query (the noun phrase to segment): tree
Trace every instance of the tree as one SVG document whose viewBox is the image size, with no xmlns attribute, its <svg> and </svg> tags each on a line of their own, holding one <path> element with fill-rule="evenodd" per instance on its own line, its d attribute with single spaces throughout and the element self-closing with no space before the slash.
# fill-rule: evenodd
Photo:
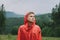
<svg viewBox="0 0 60 40">
<path fill-rule="evenodd" d="M 53 32 L 53 36 L 59 37 L 60 35 L 60 30 L 59 32 L 60 28 L 60 2 L 59 5 L 56 5 L 55 8 L 52 9 L 52 18 L 54 21 L 52 27 Z"/>
<path fill-rule="evenodd" d="M 5 25 L 5 15 L 4 4 L 2 4 L 2 6 L 0 8 L 0 34 L 3 34 L 4 33 Z"/>
<path fill-rule="evenodd" d="M 60 2 L 58 7 L 58 5 L 56 5 L 56 7 L 52 9 L 52 19 L 53 19 L 55 24 L 60 24 Z"/>
</svg>

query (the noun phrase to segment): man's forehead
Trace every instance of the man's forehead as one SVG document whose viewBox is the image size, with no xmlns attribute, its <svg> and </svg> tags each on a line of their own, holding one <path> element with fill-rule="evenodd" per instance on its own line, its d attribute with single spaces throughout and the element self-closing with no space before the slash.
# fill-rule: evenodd
<svg viewBox="0 0 60 40">
<path fill-rule="evenodd" d="M 35 14 L 31 14 L 28 16 L 35 16 Z"/>
</svg>

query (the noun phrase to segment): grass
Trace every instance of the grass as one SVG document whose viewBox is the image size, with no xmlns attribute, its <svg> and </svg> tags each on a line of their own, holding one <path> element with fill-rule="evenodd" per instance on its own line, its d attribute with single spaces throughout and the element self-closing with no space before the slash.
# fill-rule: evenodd
<svg viewBox="0 0 60 40">
<path fill-rule="evenodd" d="M 16 35 L 0 35 L 0 40 L 16 40 Z"/>
<path fill-rule="evenodd" d="M 16 40 L 17 35 L 16 37 L 16 35 L 12 35 L 8 34 L 10 35 L 0 35 L 0 40 Z M 60 37 L 44 37 L 41 39 L 46 40 L 60 40 Z"/>
<path fill-rule="evenodd" d="M 43 40 L 60 40 L 60 37 L 43 37 Z"/>
</svg>

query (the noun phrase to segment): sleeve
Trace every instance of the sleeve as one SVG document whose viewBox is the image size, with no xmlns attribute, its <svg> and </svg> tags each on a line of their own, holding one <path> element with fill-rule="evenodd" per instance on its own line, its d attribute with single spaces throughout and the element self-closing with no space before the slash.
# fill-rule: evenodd
<svg viewBox="0 0 60 40">
<path fill-rule="evenodd" d="M 38 40 L 42 40 L 42 35 L 40 27 L 39 29 L 38 36 Z"/>
<path fill-rule="evenodd" d="M 20 27 L 18 30 L 17 40 L 20 40 L 20 34 L 21 36 Z"/>
</svg>

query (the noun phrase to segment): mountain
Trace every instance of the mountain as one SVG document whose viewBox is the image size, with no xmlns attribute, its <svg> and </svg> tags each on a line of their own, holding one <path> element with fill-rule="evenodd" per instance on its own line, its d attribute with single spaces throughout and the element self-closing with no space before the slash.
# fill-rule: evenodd
<svg viewBox="0 0 60 40">
<path fill-rule="evenodd" d="M 24 21 L 24 17 L 18 17 L 20 18 L 17 17 L 15 18 L 10 18 L 6 19 L 6 25 L 9 26 L 17 26 L 23 24 Z M 51 22 L 51 13 L 49 13 L 47 14 L 37 15 L 36 18 L 36 22 L 38 23 L 41 22 L 39 23 L 43 23 L 43 22 L 47 24 L 50 22 Z M 39 25 L 40 25 L 41 24 L 39 24 Z"/>
<path fill-rule="evenodd" d="M 23 15 L 19 15 L 13 12 L 7 11 L 6 14 L 6 18 L 14 18 L 23 17 Z"/>
<path fill-rule="evenodd" d="M 18 17 L 17 18 L 15 13 L 11 13 L 11 12 L 10 13 L 9 12 L 7 13 L 9 16 L 6 16 L 10 18 L 7 18 L 5 22 L 6 22 L 6 30 L 7 32 L 11 32 L 11 29 L 14 27 L 14 28 L 17 27 L 18 28 L 20 25 L 23 25 L 24 22 L 24 17 L 21 17 L 20 15 L 17 15 L 17 16 L 19 16 L 19 18 Z M 36 24 L 37 24 L 42 27 L 41 28 L 43 28 L 43 24 L 45 26 L 49 24 L 50 25 L 50 22 L 51 22 L 51 14 L 48 13 L 48 14 L 41 14 L 41 15 L 39 14 L 39 15 L 36 15 Z M 14 18 L 11 18 L 11 16 Z M 10 17 L 9 16 L 10 16 Z M 14 17 L 15 16 L 15 17 Z M 14 30 L 14 29 L 13 30 Z"/>
<path fill-rule="evenodd" d="M 6 11 L 6 18 L 17 18 L 25 16 L 23 15 L 19 15 L 15 13 L 10 11 Z M 51 17 L 51 13 L 47 13 L 45 14 L 36 14 L 36 16 L 47 16 L 47 15 Z"/>
</svg>

